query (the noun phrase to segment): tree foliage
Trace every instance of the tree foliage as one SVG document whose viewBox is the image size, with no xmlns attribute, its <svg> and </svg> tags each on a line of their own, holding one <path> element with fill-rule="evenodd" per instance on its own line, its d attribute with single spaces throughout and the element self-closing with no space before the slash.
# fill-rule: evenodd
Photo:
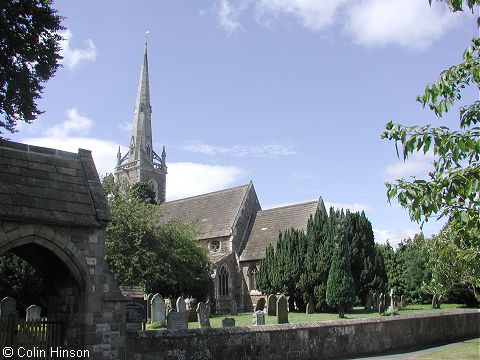
<svg viewBox="0 0 480 360">
<path fill-rule="evenodd" d="M 337 309 L 339 313 L 339 317 L 343 318 L 346 310 L 352 307 L 355 301 L 355 289 L 350 264 L 349 246 L 346 231 L 340 226 L 337 227 L 338 241 L 334 250 L 331 266 L 329 272 L 326 290 L 326 302 L 332 307 Z"/>
<path fill-rule="evenodd" d="M 210 283 L 209 266 L 206 252 L 195 240 L 195 230 L 190 226 L 177 221 L 161 222 L 161 210 L 158 205 L 148 203 L 134 196 L 129 196 L 131 192 L 124 196 L 118 193 L 115 187 L 112 188 L 111 177 L 105 176 L 104 181 L 106 192 L 111 195 L 109 203 L 113 221 L 107 226 L 105 250 L 107 263 L 120 286 L 142 286 L 146 292 L 157 292 L 165 296 L 191 296 L 203 300 L 208 294 Z"/>
<path fill-rule="evenodd" d="M 433 164 L 434 169 L 429 175 L 428 179 L 414 179 L 410 181 L 399 179 L 394 183 L 387 183 L 387 196 L 390 202 L 395 196 L 402 207 L 408 209 L 411 219 L 418 222 L 424 222 L 433 216 L 450 218 L 455 229 L 468 246 L 461 250 L 461 255 L 480 261 L 480 129 L 478 125 L 480 114 L 480 101 L 476 101 L 472 104 L 460 106 L 459 130 L 452 130 L 445 126 L 434 127 L 430 125 L 422 126 L 405 126 L 388 122 L 382 137 L 395 142 L 396 148 L 400 142 L 403 149 L 402 154 L 404 160 L 417 151 L 425 153 L 432 151 L 435 157 Z M 440 118 L 451 109 L 454 104 L 462 98 L 462 92 L 466 87 L 473 86 L 477 89 L 480 85 L 480 38 L 474 38 L 468 49 L 464 52 L 462 62 L 442 72 L 436 82 L 426 86 L 424 93 L 416 98 L 424 107 L 428 106 Z M 451 0 L 447 2 L 452 11 L 459 11 L 466 7 L 471 8 L 480 1 L 459 1 Z"/>
<path fill-rule="evenodd" d="M 36 119 L 38 115 L 42 113 L 37 107 L 36 101 L 40 98 L 43 88 L 42 84 L 52 77 L 59 66 L 59 62 L 61 58 L 59 54 L 61 37 L 57 32 L 65 28 L 61 24 L 62 18 L 58 15 L 56 10 L 51 7 L 52 1 L 46 0 L 24 0 L 16 1 L 9 0 L 0 2 L 0 51 L 1 55 L 0 66 L 0 114 L 3 118 L 0 122 L 0 127 L 10 132 L 15 132 L 16 122 L 23 121 L 29 123 Z M 0 130 L 0 136 L 4 133 Z"/>
</svg>

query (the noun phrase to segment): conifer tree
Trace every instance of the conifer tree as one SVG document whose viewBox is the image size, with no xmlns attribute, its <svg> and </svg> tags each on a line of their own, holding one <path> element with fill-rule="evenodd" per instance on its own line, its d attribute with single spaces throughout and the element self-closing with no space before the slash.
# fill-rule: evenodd
<svg viewBox="0 0 480 360">
<path fill-rule="evenodd" d="M 350 267 L 349 254 L 349 246 L 345 230 L 341 226 L 337 226 L 337 236 L 338 242 L 335 247 L 332 262 L 330 269 L 327 283 L 326 300 L 328 304 L 338 310 L 340 319 L 344 317 L 345 311 L 353 306 L 355 299 L 355 291 L 353 279 Z"/>
<path fill-rule="evenodd" d="M 262 261 L 261 265 L 257 279 L 257 289 L 267 294 L 275 293 L 276 291 L 272 284 L 272 271 L 274 271 L 273 267 L 275 259 L 275 254 L 274 249 L 272 244 L 269 244 L 266 250 L 266 257 Z"/>
</svg>

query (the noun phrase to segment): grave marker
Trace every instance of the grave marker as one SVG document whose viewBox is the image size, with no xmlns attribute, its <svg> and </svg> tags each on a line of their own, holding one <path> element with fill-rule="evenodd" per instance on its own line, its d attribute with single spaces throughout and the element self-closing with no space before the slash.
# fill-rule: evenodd
<svg viewBox="0 0 480 360">
<path fill-rule="evenodd" d="M 267 304 L 267 314 L 270 316 L 274 316 L 276 315 L 277 303 L 277 298 L 275 294 L 270 294 L 267 299 L 268 299 Z"/>
<path fill-rule="evenodd" d="M 30 305 L 26 310 L 26 321 L 36 321 L 41 319 L 41 307 L 36 305 Z"/>
<path fill-rule="evenodd" d="M 226 318 L 222 319 L 222 327 L 235 327 L 235 319 L 233 318 Z"/>
<path fill-rule="evenodd" d="M 11 315 L 17 314 L 16 313 L 16 303 L 15 299 L 12 298 L 7 296 L 8 297 L 4 297 L 0 303 L 0 318 L 6 319 L 7 318 Z"/>
<path fill-rule="evenodd" d="M 188 325 L 186 317 L 186 312 L 182 312 L 170 311 L 167 316 L 167 329 L 172 330 L 188 329 Z"/>
<path fill-rule="evenodd" d="M 277 301 L 277 323 L 279 324 L 288 323 L 288 302 L 285 296 L 281 295 Z"/>
<path fill-rule="evenodd" d="M 166 318 L 165 313 L 166 313 L 165 302 L 163 298 L 160 294 L 157 293 L 152 297 L 151 302 L 151 322 L 154 323 L 159 323 L 164 326 L 166 322 Z"/>
<path fill-rule="evenodd" d="M 265 307 L 265 298 L 261 297 L 263 298 L 258 299 L 258 300 L 255 307 L 255 311 L 263 311 Z"/>
<path fill-rule="evenodd" d="M 196 309 L 198 324 L 200 328 L 208 328 L 212 327 L 210 325 L 205 303 L 201 302 L 199 302 Z"/>
<path fill-rule="evenodd" d="M 253 313 L 252 325 L 256 326 L 259 325 L 265 325 L 265 314 L 263 311 L 259 310 Z"/>
</svg>

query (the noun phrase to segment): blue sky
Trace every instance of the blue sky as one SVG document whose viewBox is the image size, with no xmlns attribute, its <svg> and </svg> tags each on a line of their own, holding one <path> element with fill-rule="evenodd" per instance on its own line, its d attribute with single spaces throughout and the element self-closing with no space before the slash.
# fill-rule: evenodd
<svg viewBox="0 0 480 360">
<path fill-rule="evenodd" d="M 12 140 L 75 151 L 80 147 L 92 150 L 100 174 L 113 171 L 117 148 L 121 144 L 124 154 L 128 142 L 145 38 L 145 30 L 149 30 L 148 46 L 154 144 L 158 153 L 165 144 L 167 151 L 167 200 L 174 199 L 244 184 L 252 180 L 263 208 L 311 200 L 321 196 L 330 205 L 365 211 L 375 230 L 376 241 L 395 243 L 419 231 L 418 225 L 410 222 L 407 212 L 395 204 L 387 205 L 384 181 L 401 177 L 426 176 L 432 157 L 416 156 L 405 163 L 397 159 L 394 144 L 379 138 L 385 123 L 390 120 L 404 124 L 432 124 L 454 127 L 459 122 L 456 110 L 439 121 L 414 98 L 447 67 L 460 62 L 462 53 L 477 30 L 474 15 L 449 13 L 445 5 L 435 2 L 430 9 L 427 0 L 257 0 L 112 1 L 76 0 L 53 3 L 64 19 L 63 66 L 47 84 L 39 105 L 45 112 L 35 124 L 21 126 L 18 133 L 10 136 Z M 427 235 L 438 231 L 442 224 L 432 221 L 423 229 Z M 467 89 L 461 103 L 467 103 L 477 96 L 474 89 Z"/>
</svg>

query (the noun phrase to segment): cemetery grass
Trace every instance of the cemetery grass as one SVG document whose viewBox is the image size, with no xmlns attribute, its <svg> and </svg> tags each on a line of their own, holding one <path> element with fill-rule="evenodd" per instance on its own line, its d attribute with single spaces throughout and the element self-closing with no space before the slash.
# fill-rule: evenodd
<svg viewBox="0 0 480 360">
<path fill-rule="evenodd" d="M 442 304 L 440 309 L 432 309 L 430 304 L 420 305 L 414 304 L 400 310 L 395 316 L 409 315 L 413 314 L 432 313 L 444 311 L 453 311 L 457 309 L 467 308 L 462 304 Z M 290 312 L 288 316 L 289 323 L 304 323 L 333 320 L 340 320 L 337 312 L 308 314 L 297 312 Z M 247 312 L 236 315 L 227 314 L 219 315 L 212 315 L 210 318 L 210 323 L 212 327 L 222 327 L 222 319 L 226 317 L 231 317 L 235 319 L 235 326 L 252 326 L 252 316 L 253 312 Z M 368 311 L 361 307 L 355 307 L 352 311 L 345 313 L 345 319 L 354 319 L 365 318 L 382 317 L 375 311 Z M 266 325 L 273 325 L 277 324 L 277 320 L 276 316 L 267 316 L 266 314 L 265 319 Z M 159 324 L 146 324 L 146 330 L 162 330 L 167 327 L 160 327 Z M 198 322 L 189 322 L 188 328 L 193 329 L 198 328 Z"/>
<path fill-rule="evenodd" d="M 336 320 L 340 320 L 337 312 L 333 313 L 320 313 L 308 314 L 297 312 L 289 312 L 288 317 L 289 323 L 305 323 L 321 321 Z M 426 313 L 432 313 L 444 311 L 451 311 L 458 309 L 465 308 L 465 306 L 461 304 L 442 304 L 440 309 L 432 309 L 430 305 L 410 305 L 403 309 L 399 310 L 397 316 Z M 234 316 L 229 314 L 210 316 L 210 323 L 212 327 L 222 327 L 222 319 L 226 317 L 231 317 L 235 318 L 235 326 L 252 326 L 252 316 L 253 312 L 245 312 Z M 353 319 L 378 317 L 382 316 L 375 311 L 368 311 L 361 307 L 355 307 L 352 311 L 346 312 L 345 319 Z M 265 315 L 265 321 L 266 325 L 272 325 L 277 324 L 277 320 L 276 316 L 269 316 Z M 198 326 L 196 322 L 189 322 L 189 328 L 197 328 Z"/>
<path fill-rule="evenodd" d="M 477 340 L 471 342 L 467 342 L 463 344 L 442 350 L 427 353 L 416 357 L 416 359 L 423 360 L 435 360 L 439 359 L 446 360 L 460 360 L 458 359 L 467 360 L 478 360 L 480 355 L 480 343 L 477 338 Z"/>
</svg>

